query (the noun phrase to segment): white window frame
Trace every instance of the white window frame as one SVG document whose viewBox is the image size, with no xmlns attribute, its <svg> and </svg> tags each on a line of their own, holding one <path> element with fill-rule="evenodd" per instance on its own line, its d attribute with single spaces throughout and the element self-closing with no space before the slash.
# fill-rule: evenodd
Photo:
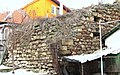
<svg viewBox="0 0 120 75">
<path fill-rule="evenodd" d="M 56 15 L 60 15 L 60 7 L 58 5 L 56 8 Z M 58 13 L 57 11 L 58 9 Z"/>
<path fill-rule="evenodd" d="M 51 13 L 56 15 L 56 6 L 52 5 L 51 9 Z"/>
</svg>

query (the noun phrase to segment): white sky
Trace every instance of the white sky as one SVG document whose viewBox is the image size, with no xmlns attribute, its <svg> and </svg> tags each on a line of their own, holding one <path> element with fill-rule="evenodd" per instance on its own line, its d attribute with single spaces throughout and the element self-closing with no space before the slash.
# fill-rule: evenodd
<svg viewBox="0 0 120 75">
<path fill-rule="evenodd" d="M 32 1 L 34 0 L 0 0 L 0 12 L 10 11 L 21 8 L 22 7 Z M 58 0 L 60 1 L 65 5 L 68 7 L 77 9 L 80 8 L 88 6 L 92 4 L 98 4 L 99 1 L 102 1 L 100 0 Z M 104 3 L 112 3 L 116 0 L 102 0 Z"/>
<path fill-rule="evenodd" d="M 60 1 L 67 6 L 71 8 L 75 8 L 78 9 L 84 7 L 89 6 L 93 4 L 94 4 L 94 5 L 99 3 L 101 1 L 104 3 L 110 3 L 110 4 L 114 2 L 116 0 L 58 0 Z"/>
</svg>

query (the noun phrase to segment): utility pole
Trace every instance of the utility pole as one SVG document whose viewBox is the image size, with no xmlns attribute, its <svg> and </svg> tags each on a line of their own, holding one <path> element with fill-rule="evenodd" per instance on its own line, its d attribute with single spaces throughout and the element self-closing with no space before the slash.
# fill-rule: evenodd
<svg viewBox="0 0 120 75">
<path fill-rule="evenodd" d="M 12 62 L 13 66 L 12 64 L 13 68 L 13 72 L 12 72 L 14 75 L 14 67 L 15 69 L 14 60 L 14 55 L 15 43 L 15 39 L 14 28 L 12 28 L 13 36 L 13 40 L 12 53 Z"/>
<path fill-rule="evenodd" d="M 84 75 L 84 66 L 82 62 L 81 64 L 81 71 L 82 69 L 81 74 Z"/>
<path fill-rule="evenodd" d="M 99 22 L 99 26 L 100 38 L 100 45 L 101 57 L 101 75 L 103 75 L 103 64 L 102 51 L 102 35 L 101 26 L 100 22 L 101 24 L 101 19 Z"/>
</svg>

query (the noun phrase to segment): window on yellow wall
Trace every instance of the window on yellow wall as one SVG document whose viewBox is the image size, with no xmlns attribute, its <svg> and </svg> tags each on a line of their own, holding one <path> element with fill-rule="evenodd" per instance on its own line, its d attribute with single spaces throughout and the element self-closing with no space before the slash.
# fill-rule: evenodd
<svg viewBox="0 0 120 75">
<path fill-rule="evenodd" d="M 60 8 L 58 6 L 56 9 L 56 14 L 57 16 L 60 15 Z"/>
<path fill-rule="evenodd" d="M 51 13 L 56 15 L 56 7 L 53 5 L 52 4 Z"/>
</svg>

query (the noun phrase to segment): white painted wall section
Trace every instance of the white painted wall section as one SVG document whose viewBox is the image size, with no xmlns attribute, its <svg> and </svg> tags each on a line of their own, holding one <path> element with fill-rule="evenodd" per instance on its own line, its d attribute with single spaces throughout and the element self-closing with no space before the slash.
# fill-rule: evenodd
<svg viewBox="0 0 120 75">
<path fill-rule="evenodd" d="M 108 37 L 105 41 L 105 45 L 109 46 L 108 47 L 108 48 L 115 49 L 120 49 L 120 30 L 117 30 L 117 31 Z"/>
</svg>

